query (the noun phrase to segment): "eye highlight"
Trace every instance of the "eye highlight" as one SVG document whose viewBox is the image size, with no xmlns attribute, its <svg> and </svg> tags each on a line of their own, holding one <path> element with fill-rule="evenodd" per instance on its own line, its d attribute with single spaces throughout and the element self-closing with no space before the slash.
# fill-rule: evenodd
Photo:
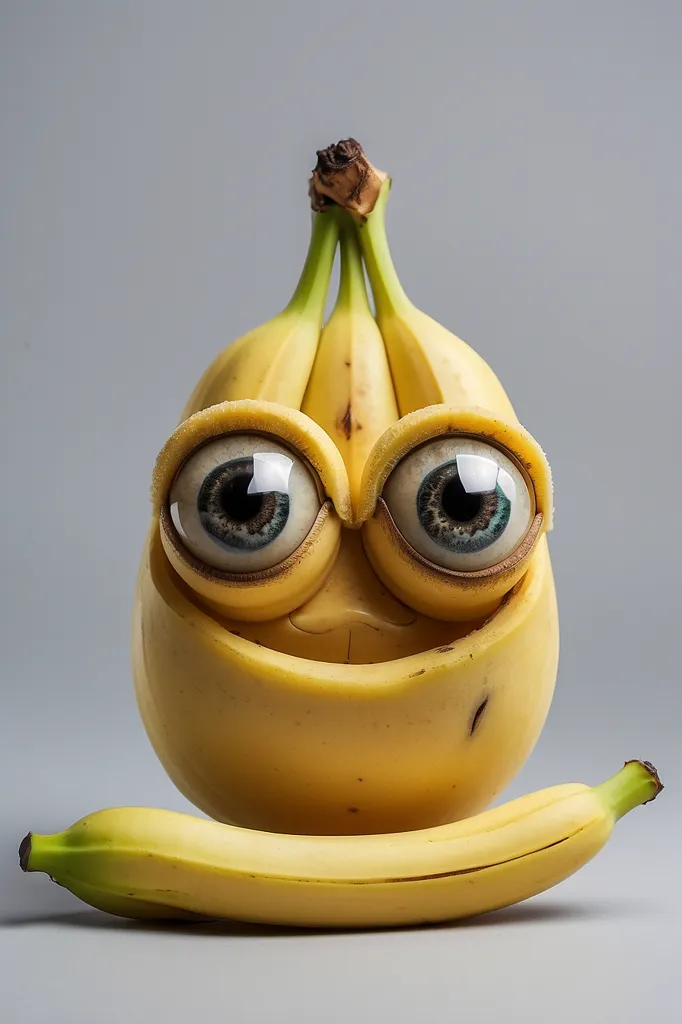
<svg viewBox="0 0 682 1024">
<path fill-rule="evenodd" d="M 415 550 L 436 564 L 458 571 L 473 571 L 491 567 L 509 557 L 522 541 L 533 520 L 534 501 L 523 474 L 511 458 L 494 445 L 470 437 L 448 437 L 425 444 L 404 458 L 390 475 L 382 495 L 398 530 Z"/>
<path fill-rule="evenodd" d="M 182 466 L 174 479 L 169 498 L 169 511 L 175 529 L 182 543 L 193 556 L 213 568 L 232 573 L 247 573 L 273 567 L 287 558 L 302 544 L 312 528 L 322 505 L 321 492 L 317 480 L 302 458 L 282 445 L 263 436 L 243 434 L 220 437 L 202 446 Z"/>
</svg>

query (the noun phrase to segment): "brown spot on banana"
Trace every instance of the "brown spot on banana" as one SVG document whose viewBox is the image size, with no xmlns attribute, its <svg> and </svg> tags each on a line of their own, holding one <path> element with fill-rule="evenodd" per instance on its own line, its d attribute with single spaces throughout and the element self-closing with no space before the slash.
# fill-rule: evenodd
<svg viewBox="0 0 682 1024">
<path fill-rule="evenodd" d="M 346 440 L 350 439 L 353 427 L 352 420 L 352 411 L 351 402 L 349 401 L 341 420 L 341 426 Z"/>
<path fill-rule="evenodd" d="M 489 697 L 485 697 L 481 703 L 480 703 L 475 712 L 470 726 L 469 735 L 472 737 L 480 725 L 483 716 L 487 708 L 489 701 Z"/>
</svg>

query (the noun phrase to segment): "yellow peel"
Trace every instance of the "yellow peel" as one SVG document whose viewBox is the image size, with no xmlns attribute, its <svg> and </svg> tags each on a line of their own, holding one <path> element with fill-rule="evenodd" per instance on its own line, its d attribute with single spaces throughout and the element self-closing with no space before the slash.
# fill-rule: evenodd
<svg viewBox="0 0 682 1024">
<path fill-rule="evenodd" d="M 358 218 L 357 236 L 366 261 L 387 361 L 363 305 L 362 331 L 346 308 L 327 324 L 315 363 L 282 357 L 275 365 L 288 398 L 263 403 L 263 353 L 255 336 L 235 349 L 233 400 L 196 411 L 178 427 L 161 452 L 154 474 L 152 522 L 139 573 L 133 620 L 133 668 L 140 711 L 154 748 L 172 780 L 202 810 L 218 819 L 273 831 L 349 834 L 403 831 L 461 818 L 487 807 L 526 761 L 544 725 L 554 689 L 559 647 L 557 604 L 546 534 L 552 527 L 552 486 L 549 466 L 537 442 L 520 426 L 507 395 L 491 369 L 470 347 L 414 309 L 396 279 L 381 218 L 389 186 L 384 181 L 375 210 Z M 260 430 L 297 449 L 316 471 L 338 518 L 318 544 L 304 544 L 281 574 L 219 584 L 195 572 L 159 528 L 159 516 L 178 466 L 203 440 L 231 430 Z M 504 448 L 517 461 L 534 494 L 539 532 L 513 565 L 499 564 L 489 574 L 457 579 L 420 563 L 387 527 L 378 499 L 396 461 L 417 445 L 449 431 L 473 432 Z M 207 396 L 231 359 L 227 356 L 204 379 Z M 370 427 L 345 437 L 344 414 L 350 404 L 350 420 Z M 288 407 L 301 398 L 305 411 Z"/>
<path fill-rule="evenodd" d="M 520 798 L 463 822 L 393 835 L 333 836 L 278 834 L 223 825 L 186 814 L 146 807 L 118 807 L 92 813 L 56 835 L 27 834 L 20 847 L 20 864 L 24 871 L 44 871 L 89 904 L 126 917 L 153 917 L 155 904 L 159 918 L 192 914 L 298 926 L 374 927 L 457 919 L 511 905 L 554 886 L 580 868 L 604 846 L 620 816 L 655 798 L 663 787 L 654 767 L 647 762 L 633 761 L 597 787 L 575 783 L 554 786 Z"/>
</svg>

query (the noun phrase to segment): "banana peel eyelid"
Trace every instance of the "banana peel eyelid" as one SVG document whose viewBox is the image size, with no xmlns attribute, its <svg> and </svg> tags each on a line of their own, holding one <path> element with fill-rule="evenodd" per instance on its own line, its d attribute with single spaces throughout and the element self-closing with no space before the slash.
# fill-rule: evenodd
<svg viewBox="0 0 682 1024">
<path fill-rule="evenodd" d="M 324 430 L 302 412 L 275 403 L 245 399 L 238 401 L 220 403 L 197 412 L 181 422 L 167 440 L 157 458 L 154 468 L 150 495 L 154 514 L 158 516 L 168 497 L 174 478 L 183 462 L 202 444 L 223 435 L 243 432 L 270 434 L 280 442 L 294 449 L 317 473 L 325 493 L 332 501 L 337 514 L 345 525 L 352 525 L 352 511 L 347 471 L 341 454 Z"/>
<path fill-rule="evenodd" d="M 314 523 L 302 543 L 285 559 L 267 568 L 244 572 L 231 572 L 210 566 L 194 555 L 184 544 L 166 508 L 162 507 L 160 515 L 161 531 L 165 551 L 169 554 L 168 545 L 172 545 L 172 562 L 179 561 L 192 573 L 216 584 L 223 584 L 242 589 L 248 586 L 261 586 L 291 573 L 310 553 L 328 523 L 338 522 L 338 518 L 334 516 L 331 499 L 326 499 L 322 504 Z"/>
<path fill-rule="evenodd" d="M 529 432 L 519 424 L 505 421 L 485 410 L 475 407 L 457 409 L 440 404 L 409 413 L 388 429 L 377 441 L 368 458 L 364 471 L 361 490 L 362 496 L 356 515 L 356 522 L 362 524 L 375 514 L 377 501 L 391 473 L 402 459 L 422 445 L 448 435 L 459 436 L 464 435 L 475 436 L 501 449 L 514 460 L 530 485 L 536 511 L 543 515 L 543 532 L 551 531 L 553 523 L 553 487 L 550 467 L 544 452 Z"/>
<path fill-rule="evenodd" d="M 541 514 L 536 517 L 525 539 L 509 559 L 489 569 L 469 573 L 446 570 L 430 562 L 413 549 L 397 529 L 388 509 L 380 498 L 377 514 L 365 524 L 363 538 L 368 557 L 376 573 L 394 596 L 423 615 L 436 620 L 473 623 L 473 629 L 479 628 L 476 623 L 486 622 L 512 596 L 516 587 L 529 572 L 542 537 Z"/>
<path fill-rule="evenodd" d="M 461 586 L 479 585 L 483 582 L 493 582 L 503 575 L 515 570 L 521 562 L 525 562 L 535 547 L 542 533 L 543 517 L 542 513 L 536 513 L 525 535 L 515 549 L 503 561 L 483 569 L 467 571 L 455 570 L 435 563 L 415 549 L 400 532 L 388 507 L 383 499 L 379 498 L 375 515 L 383 518 L 393 535 L 396 545 L 403 549 L 412 561 L 428 571 L 435 577 L 457 583 Z"/>
<path fill-rule="evenodd" d="M 268 621 L 290 614 L 302 602 L 309 600 L 323 586 L 331 571 L 337 556 L 340 543 L 341 523 L 329 499 L 324 503 L 308 536 L 292 555 L 273 567 L 251 573 L 233 574 L 207 567 L 188 552 L 179 540 L 172 521 L 165 511 L 161 511 L 158 537 L 170 569 L 196 597 L 201 605 L 218 610 L 221 615 L 235 618 L 246 623 Z"/>
</svg>

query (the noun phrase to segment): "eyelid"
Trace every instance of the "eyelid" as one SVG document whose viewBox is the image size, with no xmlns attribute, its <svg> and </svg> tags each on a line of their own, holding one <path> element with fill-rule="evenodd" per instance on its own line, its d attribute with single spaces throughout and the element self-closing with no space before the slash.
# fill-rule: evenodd
<svg viewBox="0 0 682 1024">
<path fill-rule="evenodd" d="M 377 501 L 391 472 L 404 457 L 425 442 L 450 435 L 471 435 L 498 446 L 515 460 L 528 477 L 534 493 L 536 510 L 543 515 L 543 532 L 551 530 L 553 515 L 553 487 L 550 467 L 544 452 L 527 430 L 517 423 L 509 423 L 478 407 L 455 409 L 438 404 L 410 413 L 394 424 L 378 439 L 368 458 L 363 474 L 360 504 L 357 511 L 356 523 L 361 525 L 375 514 Z"/>
<path fill-rule="evenodd" d="M 245 621 L 268 621 L 289 613 L 301 603 L 310 599 L 324 583 L 336 559 L 340 545 L 341 523 L 328 498 L 321 509 L 311 531 L 301 547 L 279 565 L 252 573 L 232 573 L 212 569 L 192 555 L 182 544 L 178 544 L 173 524 L 165 508 L 160 512 L 160 527 L 157 534 L 159 544 L 169 564 L 197 600 L 229 618 Z"/>
<path fill-rule="evenodd" d="M 533 554 L 545 539 L 541 513 L 537 514 L 526 537 L 520 546 L 498 565 L 479 570 L 463 572 L 445 568 L 431 561 L 416 551 L 399 531 L 384 500 L 379 498 L 376 515 L 368 520 L 363 528 L 368 557 L 375 571 L 387 589 L 406 605 L 431 618 L 448 621 L 472 621 L 491 615 L 527 571 Z"/>
<path fill-rule="evenodd" d="M 348 526 L 353 522 L 347 472 L 342 456 L 325 431 L 301 412 L 275 403 L 251 400 L 222 403 L 197 412 L 179 424 L 166 442 L 158 455 L 154 469 L 150 495 L 154 514 L 158 516 L 166 501 L 175 476 L 183 462 L 203 443 L 227 434 L 240 433 L 269 434 L 280 443 L 291 446 L 317 473 L 325 493 L 333 502 L 337 515 Z"/>
</svg>

